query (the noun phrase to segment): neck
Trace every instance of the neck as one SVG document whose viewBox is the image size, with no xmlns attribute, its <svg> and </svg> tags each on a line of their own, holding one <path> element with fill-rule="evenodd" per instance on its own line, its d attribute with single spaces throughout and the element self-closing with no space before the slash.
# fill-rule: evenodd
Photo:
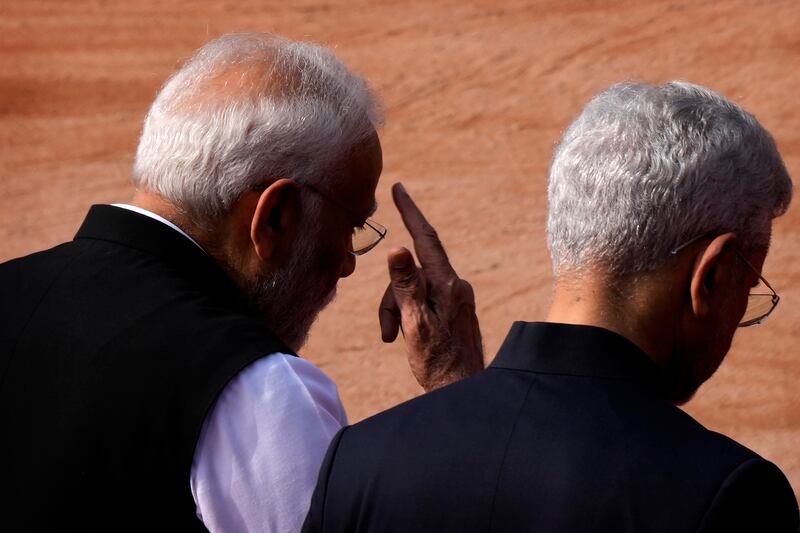
<svg viewBox="0 0 800 533">
<path fill-rule="evenodd" d="M 239 219 L 243 217 L 237 212 L 242 209 L 237 205 L 232 216 L 224 217 L 210 228 L 206 228 L 196 222 L 188 215 L 171 202 L 160 195 L 146 190 L 137 190 L 132 199 L 131 204 L 157 214 L 178 226 L 190 236 L 235 279 L 248 274 L 244 264 L 246 256 L 243 252 L 249 243 L 249 225 L 245 223 L 239 224 Z"/>
<path fill-rule="evenodd" d="M 638 346 L 660 367 L 665 367 L 671 354 L 672 328 L 662 318 L 670 315 L 668 311 L 670 303 L 662 287 L 647 278 L 614 282 L 606 276 L 591 274 L 578 276 L 566 276 L 557 278 L 553 301 L 546 321 L 600 327 L 623 336 Z"/>
<path fill-rule="evenodd" d="M 161 196 L 157 194 L 140 190 L 137 190 L 130 202 L 134 206 L 147 210 L 160 216 L 168 220 L 179 227 L 196 241 L 202 245 L 199 232 L 190 222 L 188 218 L 173 204 Z"/>
</svg>

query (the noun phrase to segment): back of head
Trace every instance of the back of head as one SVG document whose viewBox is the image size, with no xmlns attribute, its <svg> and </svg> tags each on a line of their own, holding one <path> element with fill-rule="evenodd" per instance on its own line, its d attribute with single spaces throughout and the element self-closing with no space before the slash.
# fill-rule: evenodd
<svg viewBox="0 0 800 533">
<path fill-rule="evenodd" d="M 338 166 L 347 152 L 373 134 L 381 119 L 378 104 L 364 79 L 354 74 L 328 50 L 314 44 L 293 41 L 269 34 L 251 33 L 225 35 L 205 45 L 165 83 L 147 115 L 136 156 L 132 181 L 136 186 L 159 194 L 199 224 L 207 224 L 229 212 L 243 192 L 281 177 L 307 182 L 336 178 Z"/>
<path fill-rule="evenodd" d="M 548 238 L 555 276 L 596 269 L 615 278 L 654 271 L 666 262 L 672 250 L 690 239 L 706 233 L 736 232 L 744 249 L 767 249 L 772 219 L 786 211 L 792 195 L 792 184 L 771 136 L 750 114 L 711 90 L 684 82 L 671 82 L 659 87 L 637 82 L 614 85 L 595 97 L 566 131 L 551 164 L 548 188 Z"/>
</svg>

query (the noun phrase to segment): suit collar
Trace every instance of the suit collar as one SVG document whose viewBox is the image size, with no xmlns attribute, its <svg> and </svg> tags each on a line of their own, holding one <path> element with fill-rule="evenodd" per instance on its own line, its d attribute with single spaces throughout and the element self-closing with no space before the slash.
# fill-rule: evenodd
<svg viewBox="0 0 800 533">
<path fill-rule="evenodd" d="M 651 382 L 659 387 L 662 379 L 660 369 L 643 351 L 625 337 L 599 327 L 541 322 L 537 323 L 515 322 L 491 366 L 495 368 L 502 368 L 544 373 Z"/>
<path fill-rule="evenodd" d="M 193 243 L 199 248 L 203 249 L 195 240 L 179 227 L 169 220 L 155 213 L 135 205 L 115 203 L 110 205 L 142 214 L 148 217 L 159 221 L 168 226 L 182 235 Z"/>
<path fill-rule="evenodd" d="M 203 286 L 219 294 L 227 294 L 227 300 L 233 295 L 238 295 L 239 291 L 234 282 L 217 263 L 192 241 L 158 220 L 131 210 L 109 205 L 93 205 L 87 215 L 76 235 L 74 240 L 91 239 L 113 242 L 125 247 L 133 248 L 158 258 L 174 267 L 187 277 L 201 282 Z M 244 301 L 237 297 L 240 304 Z"/>
<path fill-rule="evenodd" d="M 156 219 L 129 209 L 107 205 L 92 205 L 74 239 L 94 239 L 110 241 L 170 260 L 178 258 L 189 259 L 196 259 L 205 255 L 194 243 L 178 232 Z"/>
</svg>

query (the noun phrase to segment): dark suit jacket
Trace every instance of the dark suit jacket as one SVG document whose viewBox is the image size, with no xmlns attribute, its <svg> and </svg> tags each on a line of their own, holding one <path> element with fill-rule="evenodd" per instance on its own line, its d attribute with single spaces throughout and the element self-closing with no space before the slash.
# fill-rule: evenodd
<svg viewBox="0 0 800 533">
<path fill-rule="evenodd" d="M 554 324 L 516 322 L 493 364 L 479 375 L 418 398 L 341 431 L 333 441 L 324 462 L 305 526 L 305 532 L 396 532 L 445 531 L 470 532 L 581 532 L 798 531 L 797 501 L 785 477 L 777 467 L 729 438 L 708 430 L 664 398 L 658 369 L 637 347 L 624 338 L 600 328 Z"/>
<path fill-rule="evenodd" d="M 0 531 L 173 531 L 206 530 L 197 517 L 189 482 L 194 450 L 205 416 L 228 381 L 249 364 L 269 353 L 289 350 L 252 315 L 234 283 L 211 258 L 175 230 L 146 216 L 112 206 L 93 206 L 74 241 L 0 265 L 0 469 Z"/>
</svg>

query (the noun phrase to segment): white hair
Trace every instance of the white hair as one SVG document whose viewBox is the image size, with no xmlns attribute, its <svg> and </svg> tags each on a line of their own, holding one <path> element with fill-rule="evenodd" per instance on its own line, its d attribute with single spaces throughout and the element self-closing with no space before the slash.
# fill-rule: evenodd
<svg viewBox="0 0 800 533">
<path fill-rule="evenodd" d="M 148 112 L 138 146 L 133 172 L 134 186 L 158 193 L 201 224 L 212 222 L 229 211 L 244 192 L 282 177 L 308 183 L 338 179 L 342 161 L 352 149 L 373 135 L 382 120 L 378 102 L 364 79 L 354 74 L 328 50 L 312 43 L 296 42 L 271 34 L 244 33 L 225 35 L 205 45 L 166 82 Z"/>
<path fill-rule="evenodd" d="M 555 275 L 600 267 L 614 277 L 653 271 L 666 263 L 671 250 L 690 239 L 706 233 L 735 231 L 747 250 L 767 249 L 772 219 L 786 211 L 792 195 L 792 183 L 770 134 L 747 111 L 704 87 L 683 82 L 671 82 L 659 87 L 642 83 L 628 82 L 612 86 L 595 97 L 566 131 L 551 163 L 548 187 L 548 240 Z"/>
</svg>

